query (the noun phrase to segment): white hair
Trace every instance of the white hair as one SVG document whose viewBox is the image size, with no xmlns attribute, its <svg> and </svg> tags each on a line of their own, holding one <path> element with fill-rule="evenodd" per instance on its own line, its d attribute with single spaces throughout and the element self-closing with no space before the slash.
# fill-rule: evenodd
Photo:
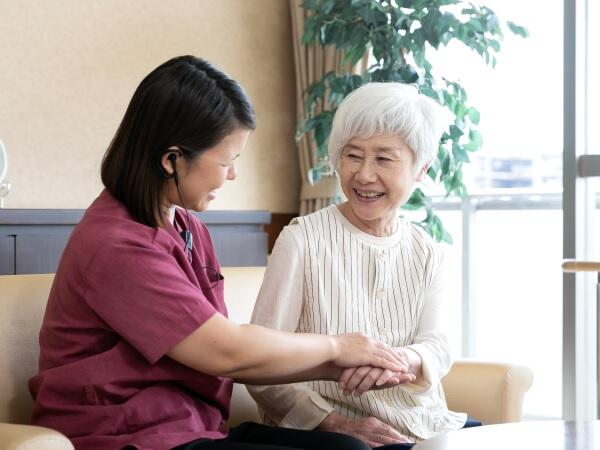
<svg viewBox="0 0 600 450">
<path fill-rule="evenodd" d="M 415 168 L 418 172 L 427 164 L 432 162 L 437 153 L 440 138 L 448 123 L 446 111 L 435 101 L 419 93 L 414 86 L 396 82 L 373 82 L 364 85 L 349 94 L 341 103 L 334 117 L 328 144 L 329 154 L 334 167 L 339 167 L 340 154 L 345 145 L 353 138 L 367 138 L 380 134 L 400 137 L 413 151 L 415 159 Z"/>
</svg>

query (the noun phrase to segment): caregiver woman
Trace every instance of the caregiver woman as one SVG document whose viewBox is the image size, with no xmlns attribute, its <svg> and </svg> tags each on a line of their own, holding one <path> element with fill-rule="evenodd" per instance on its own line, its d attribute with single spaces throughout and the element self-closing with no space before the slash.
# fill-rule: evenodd
<svg viewBox="0 0 600 450">
<path fill-rule="evenodd" d="M 105 188 L 75 229 L 64 252 L 54 280 L 40 334 L 39 372 L 28 384 L 35 400 L 32 423 L 60 430 L 70 438 L 77 449 L 147 449 L 196 448 L 201 449 L 290 448 L 366 448 L 360 441 L 337 433 L 279 429 L 248 423 L 227 432 L 225 428 L 233 382 L 270 384 L 315 379 L 338 379 L 344 368 L 368 365 L 386 369 L 388 381 L 392 370 L 405 369 L 391 348 L 361 334 L 322 335 L 285 333 L 253 325 L 237 325 L 228 320 L 218 262 L 206 226 L 176 206 L 197 211 L 205 210 L 225 181 L 236 178 L 235 163 L 255 125 L 254 111 L 239 84 L 207 62 L 189 55 L 169 60 L 150 73 L 139 85 L 103 161 L 101 175 Z"/>
</svg>

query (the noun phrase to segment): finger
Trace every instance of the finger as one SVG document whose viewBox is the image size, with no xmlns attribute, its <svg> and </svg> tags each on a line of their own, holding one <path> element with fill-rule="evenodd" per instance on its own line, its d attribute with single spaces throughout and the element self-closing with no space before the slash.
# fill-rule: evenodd
<svg viewBox="0 0 600 450">
<path fill-rule="evenodd" d="M 413 374 L 401 374 L 398 376 L 399 382 L 399 384 L 414 383 L 412 382 L 416 381 L 416 376 Z"/>
<path fill-rule="evenodd" d="M 384 435 L 379 435 L 375 436 L 371 436 L 370 440 L 375 441 L 380 443 L 377 445 L 386 445 L 402 443 L 412 443 L 412 441 L 406 437 L 402 435 L 399 435 L 399 437 L 392 437 Z"/>
<path fill-rule="evenodd" d="M 385 443 L 409 442 L 408 438 L 390 426 L 380 421 L 376 429 L 370 430 L 372 434 L 370 437 L 371 439 L 384 442 L 384 440 L 388 441 Z"/>
<path fill-rule="evenodd" d="M 363 378 L 358 385 L 354 391 L 354 396 L 360 396 L 365 392 L 373 388 L 378 379 L 379 379 L 384 371 L 383 369 L 376 368 L 372 368 Z M 390 375 L 394 372 L 389 371 Z"/>
<path fill-rule="evenodd" d="M 410 442 L 405 436 L 399 433 L 392 429 L 396 433 L 386 433 L 384 429 L 380 432 L 365 432 L 365 437 L 368 441 L 377 443 L 377 446 L 394 444 L 401 443 L 405 443 Z"/>
<path fill-rule="evenodd" d="M 346 384 L 345 389 L 349 391 L 354 391 L 356 388 L 362 381 L 367 374 L 373 369 L 369 366 L 365 366 L 359 368 L 355 371 L 350 379 Z"/>
<path fill-rule="evenodd" d="M 385 369 L 377 379 L 375 383 L 375 386 L 380 386 L 385 384 L 396 374 L 388 369 Z"/>
<path fill-rule="evenodd" d="M 394 348 L 394 350 L 400 360 L 408 367 L 410 366 L 410 361 L 405 349 L 401 348 Z"/>
<path fill-rule="evenodd" d="M 385 384 L 376 387 L 374 388 L 378 390 L 391 388 L 403 383 L 400 383 L 399 379 L 395 377 L 391 377 Z"/>
<path fill-rule="evenodd" d="M 344 370 L 339 380 L 338 381 L 339 384 L 342 389 L 345 389 L 346 385 L 352 376 L 356 369 L 357 368 L 349 368 Z"/>
<path fill-rule="evenodd" d="M 390 370 L 398 372 L 407 372 L 408 366 L 405 361 L 400 358 L 396 353 L 384 347 L 382 349 L 383 343 L 380 347 L 379 344 L 372 356 L 371 363 L 372 366 Z"/>
<path fill-rule="evenodd" d="M 404 443 L 407 441 L 404 441 L 392 438 L 386 436 L 376 435 L 371 435 L 368 441 L 371 442 L 369 445 L 373 448 L 379 447 L 383 445 L 391 445 L 400 443 Z M 374 446 L 372 443 L 375 443 Z"/>
<path fill-rule="evenodd" d="M 403 368 L 403 371 L 407 371 L 410 365 L 410 362 L 408 356 L 405 351 L 401 348 L 397 347 L 392 347 L 384 343 L 379 342 L 378 344 L 380 345 L 382 350 L 393 355 L 394 359 L 400 363 Z"/>
</svg>

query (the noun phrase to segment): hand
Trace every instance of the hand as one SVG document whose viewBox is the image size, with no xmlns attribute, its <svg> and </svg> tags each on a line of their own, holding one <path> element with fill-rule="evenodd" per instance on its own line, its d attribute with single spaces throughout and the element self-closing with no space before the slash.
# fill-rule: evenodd
<svg viewBox="0 0 600 450">
<path fill-rule="evenodd" d="M 406 362 L 402 355 L 398 353 L 395 349 L 383 343 L 370 338 L 362 333 L 350 333 L 333 336 L 337 355 L 332 361 L 339 367 L 347 367 L 370 366 L 384 369 L 388 369 L 394 372 L 401 372 L 407 370 Z"/>
<path fill-rule="evenodd" d="M 409 348 L 403 347 L 396 347 L 395 350 L 401 359 L 407 366 L 407 373 L 413 374 L 416 378 L 420 378 L 422 375 L 422 360 L 419 354 L 413 350 Z"/>
<path fill-rule="evenodd" d="M 329 414 L 321 423 L 317 428 L 324 431 L 330 431 L 342 433 L 352 436 L 361 440 L 371 447 L 401 443 L 408 443 L 412 442 L 411 440 L 388 425 L 373 417 L 361 419 L 350 419 L 346 418 L 334 411 Z"/>
<path fill-rule="evenodd" d="M 387 369 L 384 370 L 367 366 L 356 368 L 349 368 L 344 370 L 338 382 L 343 391 L 344 395 L 349 395 L 352 393 L 356 396 L 360 396 L 365 392 L 372 389 L 384 389 L 396 386 L 402 384 L 414 382 L 416 379 L 416 375 L 403 372 L 394 372 Z"/>
</svg>

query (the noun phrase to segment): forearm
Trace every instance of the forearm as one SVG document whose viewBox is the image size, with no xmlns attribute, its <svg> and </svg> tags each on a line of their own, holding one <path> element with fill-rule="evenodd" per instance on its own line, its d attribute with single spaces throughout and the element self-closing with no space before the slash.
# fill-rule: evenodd
<svg viewBox="0 0 600 450">
<path fill-rule="evenodd" d="M 250 358 L 256 358 L 253 363 L 244 366 L 240 365 L 227 375 L 235 379 L 236 383 L 251 385 L 286 384 L 314 380 L 338 380 L 344 370 L 330 361 L 319 363 L 320 355 L 314 355 L 309 359 L 308 355 L 302 356 L 302 352 L 291 351 L 289 347 L 281 349 L 281 354 L 276 354 L 270 351 L 274 349 L 270 347 L 267 355 L 246 355 Z M 302 339 L 321 336 L 307 334 L 294 334 Z M 298 359 L 305 359 L 302 361 L 294 361 Z M 301 366 L 306 366 L 303 370 Z"/>
<path fill-rule="evenodd" d="M 333 409 L 329 402 L 318 393 L 311 389 L 307 384 L 296 383 L 290 384 L 263 386 L 246 386 L 249 392 L 266 418 L 279 426 L 301 429 L 314 429 Z"/>
<path fill-rule="evenodd" d="M 277 331 L 256 325 L 239 325 L 231 322 L 217 313 L 190 335 L 171 350 L 168 355 L 178 361 L 197 370 L 211 375 L 235 378 L 250 383 L 268 384 L 289 383 L 304 379 L 328 378 L 333 379 L 336 373 L 331 364 L 325 364 L 336 359 L 341 351 L 334 336 L 307 334 L 297 334 Z"/>
</svg>

